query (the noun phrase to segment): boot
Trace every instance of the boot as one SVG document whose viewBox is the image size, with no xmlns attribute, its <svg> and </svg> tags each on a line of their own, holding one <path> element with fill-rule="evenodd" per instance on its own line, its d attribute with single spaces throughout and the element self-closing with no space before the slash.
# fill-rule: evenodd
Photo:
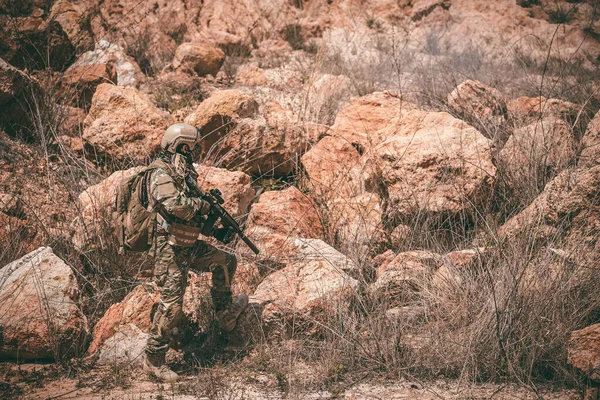
<svg viewBox="0 0 600 400">
<path fill-rule="evenodd" d="M 166 365 L 165 360 L 165 355 L 150 355 L 146 353 L 145 358 L 143 365 L 144 371 L 153 375 L 158 379 L 164 382 L 173 382 L 177 380 L 179 376 Z"/>
<path fill-rule="evenodd" d="M 248 296 L 244 294 L 240 294 L 231 303 L 228 307 L 220 311 L 217 311 L 216 318 L 219 326 L 222 330 L 226 332 L 230 332 L 234 330 L 236 326 L 238 318 L 248 305 L 249 301 Z"/>
</svg>

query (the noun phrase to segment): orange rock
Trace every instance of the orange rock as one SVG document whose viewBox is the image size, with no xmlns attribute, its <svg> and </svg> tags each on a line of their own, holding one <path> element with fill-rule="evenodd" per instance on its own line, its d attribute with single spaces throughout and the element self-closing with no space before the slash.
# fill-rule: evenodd
<svg viewBox="0 0 600 400">
<path fill-rule="evenodd" d="M 255 192 L 252 186 L 250 176 L 239 171 L 230 171 L 225 169 L 212 167 L 196 164 L 194 166 L 199 175 L 198 180 L 198 184 L 202 189 L 207 191 L 216 188 L 220 190 L 225 201 L 223 206 L 233 217 L 243 217 L 247 215 L 250 205 L 254 198 Z"/>
<path fill-rule="evenodd" d="M 576 145 L 572 130 L 569 125 L 561 120 L 546 119 L 516 130 L 499 153 L 498 159 L 502 164 L 509 178 L 510 185 L 534 182 L 539 182 L 544 176 L 551 177 L 557 174 L 570 164 L 575 158 L 575 151 Z"/>
<path fill-rule="evenodd" d="M 600 324 L 595 324 L 580 330 L 572 331 L 568 347 L 568 363 L 574 367 L 580 370 L 589 377 L 592 381 L 600 382 Z"/>
<path fill-rule="evenodd" d="M 355 186 L 350 178 L 351 171 L 359 164 L 360 154 L 352 145 L 349 141 L 344 138 L 335 136 L 327 136 L 322 139 L 301 157 L 301 163 L 308 176 L 311 190 L 318 198 L 325 201 L 339 197 L 347 197 L 359 192 L 360 188 Z"/>
<path fill-rule="evenodd" d="M 85 120 L 83 138 L 88 153 L 93 160 L 102 164 L 115 162 L 127 165 L 144 162 L 155 154 L 159 148 L 162 135 L 172 121 L 170 117 L 155 107 L 149 99 L 134 88 L 117 86 L 104 83 L 99 85 L 94 95 L 89 113 Z"/>
<path fill-rule="evenodd" d="M 80 351 L 87 338 L 88 331 L 87 320 L 77 305 L 79 290 L 76 279 L 70 267 L 47 247 L 43 247 L 0 269 L 0 328 L 2 332 L 2 341 L 0 345 L 0 357 L 16 358 L 22 360 L 37 360 L 50 359 L 57 360 Z"/>
<path fill-rule="evenodd" d="M 286 251 L 282 245 L 286 244 L 290 245 L 296 237 L 305 238 L 319 238 L 323 236 L 323 229 L 314 202 L 293 186 L 281 191 L 269 191 L 262 194 L 258 202 L 252 206 L 248 219 L 246 230 L 246 234 L 261 250 L 261 255 L 268 256 L 285 255 Z"/>
<path fill-rule="evenodd" d="M 366 191 L 377 192 L 381 184 L 386 186 L 389 204 L 387 214 L 401 221 L 411 218 L 415 212 L 425 213 L 431 216 L 453 214 L 468 211 L 476 204 L 485 204 L 489 201 L 496 171 L 492 161 L 492 142 L 470 126 L 446 113 L 413 110 L 392 122 L 381 134 L 386 139 L 369 153 L 365 153 L 361 159 Z"/>
<path fill-rule="evenodd" d="M 377 270 L 377 279 L 372 285 L 372 290 L 380 296 L 382 296 L 389 300 L 391 304 L 398 305 L 404 305 L 415 299 L 415 296 L 420 290 L 422 286 L 435 272 L 439 267 L 441 256 L 432 252 L 416 250 L 397 254 L 391 262 L 385 262 L 381 264 Z"/>
<path fill-rule="evenodd" d="M 459 115 L 468 122 L 479 128 L 482 134 L 489 138 L 494 138 L 496 131 L 492 128 L 503 122 L 507 113 L 507 108 L 506 101 L 503 95 L 496 89 L 474 80 L 467 80 L 458 85 L 448 96 L 448 105 Z"/>
<path fill-rule="evenodd" d="M 338 136 L 357 146 L 361 151 L 370 149 L 379 144 L 384 139 L 381 135 L 381 131 L 389 126 L 392 120 L 399 117 L 405 112 L 417 108 L 413 105 L 402 101 L 399 97 L 386 92 L 377 92 L 361 97 L 354 97 L 344 104 L 342 108 L 338 113 L 331 129 L 333 135 Z"/>
<path fill-rule="evenodd" d="M 223 51 L 217 47 L 215 47 L 204 42 L 188 42 L 180 45 L 176 50 L 172 65 L 175 70 L 190 70 L 194 72 L 199 76 L 211 75 L 216 76 L 225 59 L 225 55 Z"/>
<path fill-rule="evenodd" d="M 69 68 L 64 74 L 61 80 L 61 85 L 76 94 L 73 100 L 74 105 L 82 108 L 89 109 L 94 94 L 98 85 L 102 83 L 109 83 L 116 84 L 117 80 L 117 73 L 114 61 L 110 59 L 108 63 L 94 64 L 77 66 Z"/>
<path fill-rule="evenodd" d="M 334 316 L 338 307 L 347 307 L 350 299 L 358 287 L 358 282 L 342 271 L 352 262 L 338 252 L 338 257 L 328 257 L 324 255 L 323 250 L 327 254 L 336 250 L 326 251 L 327 246 L 320 245 L 318 249 L 314 249 L 314 245 L 298 239 L 294 245 L 298 248 L 297 256 L 286 261 L 286 267 L 267 276 L 260 284 L 252 297 L 252 301 L 265 304 L 262 319 L 268 330 L 279 330 L 282 325 L 293 324 L 295 332 L 311 333 L 319 330 L 319 324 L 314 321 L 326 322 L 328 318 Z"/>
</svg>

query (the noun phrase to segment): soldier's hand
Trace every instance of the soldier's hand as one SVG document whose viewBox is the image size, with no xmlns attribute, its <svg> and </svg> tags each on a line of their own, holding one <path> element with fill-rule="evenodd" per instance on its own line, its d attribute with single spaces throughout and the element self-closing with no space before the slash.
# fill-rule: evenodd
<svg viewBox="0 0 600 400">
<path fill-rule="evenodd" d="M 201 215 L 205 215 L 209 213 L 210 209 L 210 204 L 206 201 L 202 199 L 198 198 L 194 198 L 194 201 L 197 203 L 198 207 L 198 213 Z"/>
</svg>

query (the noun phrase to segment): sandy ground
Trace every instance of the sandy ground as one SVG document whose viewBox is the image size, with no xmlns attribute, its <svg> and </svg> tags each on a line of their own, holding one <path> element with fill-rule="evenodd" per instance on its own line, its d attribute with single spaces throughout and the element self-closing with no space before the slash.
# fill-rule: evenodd
<svg viewBox="0 0 600 400">
<path fill-rule="evenodd" d="M 456 381 L 439 381 L 424 383 L 405 381 L 394 381 L 364 380 L 360 383 L 339 386 L 335 391 L 314 389 L 292 384 L 282 387 L 275 376 L 268 373 L 246 372 L 237 370 L 230 375 L 231 371 L 224 368 L 203 370 L 197 375 L 186 375 L 173 385 L 156 382 L 140 370 L 132 370 L 127 373 L 112 368 L 95 369 L 72 378 L 62 368 L 60 376 L 56 376 L 56 367 L 33 365 L 9 366 L 3 364 L 3 373 L 0 377 L 0 398 L 45 399 L 123 399 L 140 400 L 153 399 L 157 400 L 172 399 L 185 400 L 190 399 L 267 400 L 290 399 L 345 399 L 349 400 L 404 399 L 426 400 L 443 399 L 527 399 L 578 400 L 583 398 L 581 391 L 576 390 L 523 387 L 514 385 L 474 384 Z"/>
</svg>

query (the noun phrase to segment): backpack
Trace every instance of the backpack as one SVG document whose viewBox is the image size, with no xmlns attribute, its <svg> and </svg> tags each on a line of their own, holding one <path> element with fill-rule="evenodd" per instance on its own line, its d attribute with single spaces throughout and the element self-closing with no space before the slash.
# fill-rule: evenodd
<svg viewBox="0 0 600 400">
<path fill-rule="evenodd" d="M 120 253 L 124 250 L 136 252 L 143 252 L 149 250 L 153 244 L 153 240 L 157 213 L 156 209 L 147 210 L 149 202 L 148 195 L 147 179 L 150 171 L 164 166 L 163 162 L 157 160 L 147 167 L 135 174 L 122 180 L 117 188 L 115 203 L 114 225 L 116 234 L 120 245 Z"/>
</svg>

